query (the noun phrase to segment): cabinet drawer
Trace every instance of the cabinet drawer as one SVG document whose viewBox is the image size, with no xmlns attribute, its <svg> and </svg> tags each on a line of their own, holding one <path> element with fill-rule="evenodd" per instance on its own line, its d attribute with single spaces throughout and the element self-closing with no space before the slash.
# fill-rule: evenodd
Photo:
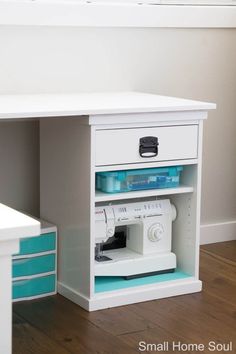
<svg viewBox="0 0 236 354">
<path fill-rule="evenodd" d="M 56 249 L 56 233 L 54 232 L 50 232 L 52 233 L 42 234 L 41 236 L 29 238 L 24 238 L 20 240 L 20 251 L 18 255 L 17 253 L 17 256 L 22 255 L 26 255 L 43 252 L 52 251 Z"/>
<path fill-rule="evenodd" d="M 30 258 L 14 259 L 13 262 L 12 268 L 13 278 L 28 276 L 32 276 L 38 274 L 44 273 L 51 272 L 55 271 L 56 265 L 56 259 L 55 254 L 48 254 L 50 255 L 39 256 Z"/>
<path fill-rule="evenodd" d="M 56 288 L 56 279 L 55 275 L 49 275 L 49 276 L 34 278 L 31 279 L 14 281 L 13 284 L 13 298 L 14 300 L 22 298 L 33 297 L 34 297 L 45 294 L 49 294 L 55 292 Z"/>
<path fill-rule="evenodd" d="M 120 129 L 114 129 L 100 130 L 96 131 L 96 166 L 136 163 L 151 162 L 159 161 L 176 160 L 197 158 L 198 136 L 198 125 L 184 125 L 182 126 L 174 126 L 158 127 L 142 128 Z M 156 152 L 151 148 L 149 153 L 150 140 L 149 137 L 154 137 L 151 142 L 158 142 L 157 150 L 157 155 L 152 157 Z M 139 140 L 143 138 L 148 138 L 144 140 Z"/>
</svg>

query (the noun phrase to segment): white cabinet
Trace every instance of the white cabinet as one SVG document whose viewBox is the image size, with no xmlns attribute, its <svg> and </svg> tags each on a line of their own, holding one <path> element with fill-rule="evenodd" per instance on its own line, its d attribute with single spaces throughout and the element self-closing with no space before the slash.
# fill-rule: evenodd
<svg viewBox="0 0 236 354">
<path fill-rule="evenodd" d="M 202 138 L 203 120 L 207 118 L 207 110 L 215 108 L 213 104 L 167 98 L 158 96 L 135 94 L 123 94 L 121 100 L 119 95 L 98 96 L 96 100 L 91 95 L 91 115 L 89 111 L 89 97 L 86 101 L 86 116 L 84 107 L 73 117 L 68 113 L 66 118 L 57 113 L 58 118 L 44 118 L 40 120 L 40 200 L 41 218 L 49 220 L 58 226 L 59 247 L 59 275 L 58 288 L 60 293 L 89 311 L 127 304 L 200 291 L 202 286 L 198 273 L 199 267 L 199 244 L 202 148 Z M 176 206 L 177 216 L 172 229 L 172 252 L 177 256 L 177 268 L 174 273 L 152 277 L 147 277 L 125 282 L 125 280 L 95 276 L 94 250 L 95 218 L 95 205 L 133 201 L 153 200 L 166 197 Z M 97 171 L 114 171 L 182 165 L 181 185 L 175 188 L 144 190 L 115 194 L 95 192 L 95 176 Z M 141 138 L 154 137 L 153 143 L 158 142 L 157 149 L 145 150 L 146 156 L 141 156 L 140 150 Z M 76 109 L 73 105 L 73 116 Z"/>
</svg>

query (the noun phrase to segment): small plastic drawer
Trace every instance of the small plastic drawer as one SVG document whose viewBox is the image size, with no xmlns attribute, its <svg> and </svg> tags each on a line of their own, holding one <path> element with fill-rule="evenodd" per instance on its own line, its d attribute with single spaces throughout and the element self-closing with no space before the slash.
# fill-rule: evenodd
<svg viewBox="0 0 236 354">
<path fill-rule="evenodd" d="M 41 236 L 23 239 L 20 242 L 20 253 L 16 255 L 25 255 L 44 252 L 56 250 L 56 233 L 54 232 L 50 232 L 52 233 L 42 234 Z"/>
<path fill-rule="evenodd" d="M 29 258 L 25 258 L 17 259 L 13 260 L 12 273 L 13 271 L 13 278 L 28 276 L 55 271 L 56 263 L 55 265 L 56 259 L 56 258 L 55 254 L 50 254 L 48 255 L 40 256 Z"/>
<path fill-rule="evenodd" d="M 24 280 L 14 281 L 13 284 L 13 300 L 30 297 L 34 297 L 45 294 L 49 294 L 55 292 L 56 288 L 56 276 L 54 275 L 49 275 L 49 276 L 34 278 Z"/>
<path fill-rule="evenodd" d="M 134 191 L 141 190 L 153 189 L 170 188 L 178 187 L 180 182 L 180 174 L 183 169 L 183 166 L 174 166 L 176 167 L 157 168 L 130 170 L 125 171 L 105 172 L 96 172 L 96 189 L 108 193 L 114 193 Z"/>
</svg>

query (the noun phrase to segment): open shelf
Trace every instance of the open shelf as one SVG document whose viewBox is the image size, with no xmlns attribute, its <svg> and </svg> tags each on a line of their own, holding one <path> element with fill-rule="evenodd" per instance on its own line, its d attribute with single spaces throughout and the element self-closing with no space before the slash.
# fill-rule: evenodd
<svg viewBox="0 0 236 354">
<path fill-rule="evenodd" d="M 149 190 L 133 191 L 122 193 L 106 193 L 99 191 L 96 190 L 95 197 L 95 202 L 103 202 L 117 200 L 128 199 L 141 198 L 145 197 L 146 198 L 154 196 L 160 196 L 178 194 L 189 193 L 193 192 L 194 188 L 190 186 L 180 185 L 179 187 L 171 188 L 155 189 Z"/>
<path fill-rule="evenodd" d="M 109 277 L 101 276 L 95 276 L 95 293 L 100 293 L 110 291 L 125 289 L 132 287 L 142 286 L 154 284 L 163 282 L 180 280 L 190 278 L 192 277 L 181 270 L 177 269 L 174 273 L 170 273 L 150 276 L 138 278 L 129 280 L 125 280 L 124 277 L 108 276 Z"/>
</svg>

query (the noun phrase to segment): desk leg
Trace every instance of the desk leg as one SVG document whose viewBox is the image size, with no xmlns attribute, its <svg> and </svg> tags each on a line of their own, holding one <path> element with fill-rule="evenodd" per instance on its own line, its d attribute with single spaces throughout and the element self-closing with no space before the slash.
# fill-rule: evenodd
<svg viewBox="0 0 236 354">
<path fill-rule="evenodd" d="M 11 279 L 12 273 L 12 266 L 11 255 L 0 255 L 0 354 L 12 354 L 12 277 Z"/>
<path fill-rule="evenodd" d="M 19 239 L 12 240 L 7 240 L 0 242 L 0 354 L 12 354 L 12 254 L 15 254 L 19 252 Z"/>
</svg>

